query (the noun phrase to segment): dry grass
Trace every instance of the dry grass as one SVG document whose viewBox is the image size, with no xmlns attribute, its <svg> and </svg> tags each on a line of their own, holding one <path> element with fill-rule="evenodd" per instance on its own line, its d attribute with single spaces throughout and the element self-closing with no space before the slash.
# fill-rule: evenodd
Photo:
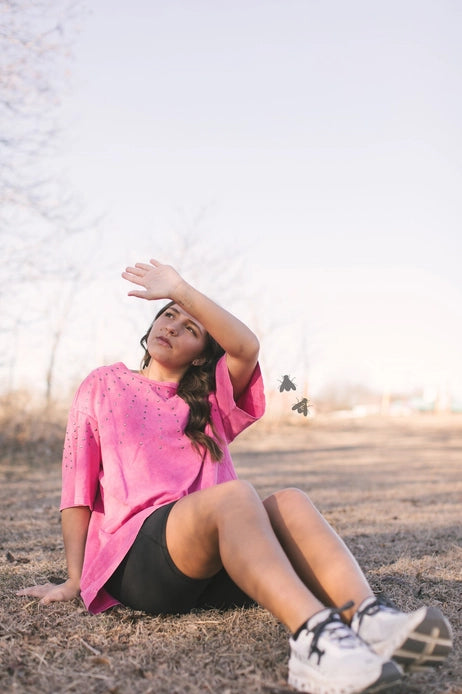
<svg viewBox="0 0 462 694">
<path fill-rule="evenodd" d="M 75 692 L 134 694 L 212 693 L 217 694 L 278 694 L 291 691 L 286 682 L 288 647 L 286 630 L 262 609 L 200 612 L 180 617 L 152 617 L 120 607 L 98 616 L 90 616 L 78 601 L 41 608 L 35 600 L 15 597 L 15 590 L 36 581 L 59 580 L 65 576 L 58 511 L 60 480 L 59 462 L 62 430 L 58 425 L 48 436 L 20 436 L 13 432 L 1 439 L 0 464 L 2 519 L 0 534 L 1 599 L 0 612 L 0 691 L 33 694 Z M 262 496 L 281 486 L 296 485 L 307 491 L 356 554 L 375 590 L 385 593 L 403 608 L 410 609 L 427 602 L 439 606 L 448 615 L 454 628 L 457 645 L 446 666 L 435 673 L 414 675 L 395 689 L 398 694 L 462 694 L 461 630 L 462 488 L 462 417 L 428 417 L 393 420 L 305 420 L 302 425 L 269 430 L 264 421 L 247 431 L 234 446 L 234 457 L 241 476 L 253 481 Z"/>
</svg>

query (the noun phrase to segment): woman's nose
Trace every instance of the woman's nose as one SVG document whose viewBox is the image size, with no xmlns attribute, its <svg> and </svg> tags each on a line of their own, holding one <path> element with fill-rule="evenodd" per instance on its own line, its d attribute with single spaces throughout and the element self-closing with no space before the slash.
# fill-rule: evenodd
<svg viewBox="0 0 462 694">
<path fill-rule="evenodd" d="M 176 327 L 170 324 L 167 328 L 167 331 L 169 334 L 176 335 L 177 333 Z"/>
</svg>

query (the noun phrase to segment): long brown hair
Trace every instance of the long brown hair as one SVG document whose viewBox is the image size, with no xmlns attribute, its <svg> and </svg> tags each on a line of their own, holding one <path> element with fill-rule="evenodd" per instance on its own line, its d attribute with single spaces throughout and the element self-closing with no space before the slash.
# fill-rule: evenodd
<svg viewBox="0 0 462 694">
<path fill-rule="evenodd" d="M 215 439 L 205 433 L 205 428 L 208 423 L 213 427 L 211 419 L 211 407 L 208 399 L 209 393 L 215 390 L 215 368 L 218 361 L 224 353 L 223 349 L 207 332 L 205 347 L 201 357 L 205 360 L 203 364 L 189 367 L 182 377 L 178 384 L 177 394 L 188 404 L 190 410 L 188 420 L 184 432 L 197 450 L 204 449 L 204 453 L 208 451 L 213 461 L 220 461 L 224 453 Z M 145 335 L 141 338 L 140 343 L 145 352 L 141 362 L 141 368 L 146 368 L 152 359 L 147 349 L 147 340 L 155 320 L 170 307 L 176 303 L 170 300 L 157 314 Z"/>
</svg>

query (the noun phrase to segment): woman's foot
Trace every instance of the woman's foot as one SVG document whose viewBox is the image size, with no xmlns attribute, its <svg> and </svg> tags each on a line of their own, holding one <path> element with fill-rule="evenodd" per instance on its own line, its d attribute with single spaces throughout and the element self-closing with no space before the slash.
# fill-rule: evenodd
<svg viewBox="0 0 462 694">
<path fill-rule="evenodd" d="M 315 694 L 354 694 L 362 692 L 379 692 L 399 682 L 403 676 L 399 667 L 393 662 L 384 662 L 384 658 L 373 652 L 339 617 L 340 610 L 327 608 L 313 615 L 307 622 L 306 626 L 299 631 L 297 637 L 290 638 L 290 654 L 288 683 L 299 691 Z"/>
<path fill-rule="evenodd" d="M 411 613 L 403 613 L 391 603 L 381 598 L 369 598 L 360 605 L 351 622 L 351 628 L 358 635 L 378 654 L 386 660 L 391 658 L 407 671 L 417 671 L 439 666 L 445 661 L 452 648 L 452 633 L 450 623 L 437 607 L 423 607 Z"/>
</svg>

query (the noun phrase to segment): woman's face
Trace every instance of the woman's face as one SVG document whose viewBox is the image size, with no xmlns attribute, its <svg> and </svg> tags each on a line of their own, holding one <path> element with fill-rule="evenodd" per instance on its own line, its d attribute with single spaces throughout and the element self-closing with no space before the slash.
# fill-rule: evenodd
<svg viewBox="0 0 462 694">
<path fill-rule="evenodd" d="M 188 313 L 177 305 L 173 304 L 166 309 L 153 323 L 147 341 L 147 349 L 152 359 L 167 368 L 185 372 L 195 359 L 200 359 L 206 345 L 207 333 L 202 325 Z"/>
</svg>

